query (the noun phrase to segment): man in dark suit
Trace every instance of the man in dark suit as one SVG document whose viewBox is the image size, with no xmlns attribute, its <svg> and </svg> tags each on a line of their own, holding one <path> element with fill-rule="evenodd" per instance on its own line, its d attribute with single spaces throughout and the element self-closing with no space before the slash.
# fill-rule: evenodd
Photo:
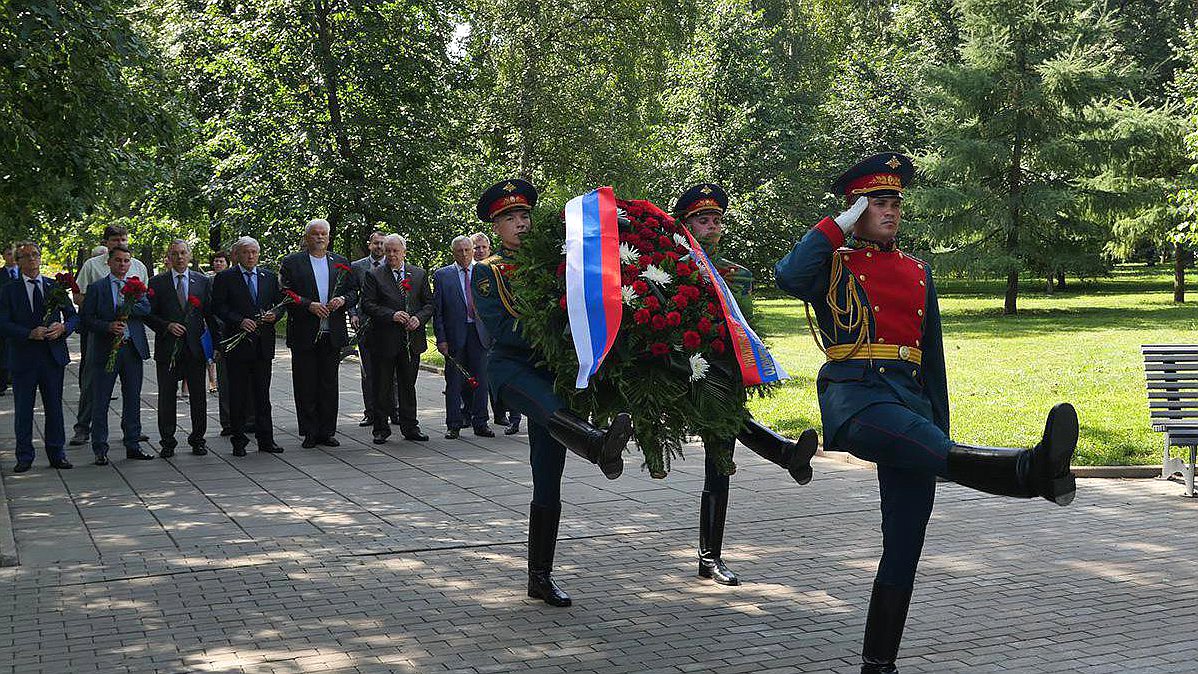
<svg viewBox="0 0 1198 674">
<path fill-rule="evenodd" d="M 32 442 L 35 395 L 40 388 L 45 418 L 45 445 L 51 468 L 63 469 L 73 468 L 64 451 L 65 439 L 62 399 L 65 366 L 70 359 L 65 339 L 78 325 L 78 317 L 65 289 L 61 295 L 64 301 L 54 306 L 47 306 L 46 300 L 57 287 L 56 281 L 40 275 L 40 249 L 34 242 L 20 242 L 14 248 L 20 271 L 19 278 L 0 287 L 0 332 L 8 341 L 8 365 L 12 378 L 15 410 L 16 462 L 14 473 L 29 471 L 35 455 Z"/>
<path fill-rule="evenodd" d="M 175 393 L 181 379 L 187 381 L 191 424 L 188 443 L 195 455 L 207 455 L 205 435 L 207 426 L 207 409 L 204 382 L 207 361 L 201 340 L 211 308 L 211 282 L 204 274 L 189 269 L 192 255 L 189 245 L 185 240 L 177 239 L 171 242 L 167 252 L 168 269 L 150 280 L 150 288 L 153 292 L 150 302 L 151 311 L 144 321 L 155 333 L 154 355 L 158 390 L 158 425 L 161 441 L 160 457 L 168 458 L 174 455 L 177 444 L 175 437 L 177 426 L 177 401 Z"/>
<path fill-rule="evenodd" d="M 212 311 L 225 325 L 222 338 L 229 339 L 239 333 L 245 333 L 238 343 L 225 349 L 224 356 L 228 368 L 231 436 L 234 456 L 246 456 L 248 441 L 245 433 L 246 409 L 252 405 L 255 412 L 254 430 L 259 452 L 280 453 L 284 450 L 274 443 L 270 398 L 271 369 L 275 351 L 275 324 L 277 317 L 273 311 L 281 301 L 282 295 L 277 277 L 273 272 L 259 268 L 260 246 L 253 237 L 243 236 L 234 243 L 232 253 L 239 264 L 216 275 L 213 280 L 212 295 Z"/>
<path fill-rule="evenodd" d="M 388 407 L 394 385 L 399 387 L 399 425 L 405 440 L 427 441 L 429 437 L 421 432 L 416 415 L 415 377 L 418 371 L 420 354 L 427 349 L 426 325 L 433 312 L 429 296 L 427 275 L 423 269 L 405 263 L 406 242 L 400 235 L 392 234 L 384 238 L 384 256 L 387 263 L 364 277 L 361 303 L 363 315 L 371 317 L 371 327 L 366 337 L 373 356 L 374 414 L 373 436 L 375 444 L 383 444 L 390 435 L 387 418 L 380 412 Z"/>
<path fill-rule="evenodd" d="M 83 327 L 91 334 L 96 351 L 88 366 L 94 368 L 91 393 L 97 404 L 93 405 L 91 441 L 96 465 L 108 465 L 108 405 L 117 377 L 121 380 L 122 411 L 121 423 L 127 459 L 153 459 L 154 455 L 142 451 L 138 443 L 141 435 L 140 402 L 143 373 L 143 361 L 149 359 L 150 353 L 143 320 L 150 312 L 149 299 L 143 294 L 134 301 L 126 317 L 122 308 L 126 302 L 121 290 L 134 279 L 144 283 L 138 276 L 127 276 L 132 262 L 132 253 L 126 246 L 110 247 L 108 254 L 109 274 L 91 284 L 86 291 L 81 316 Z M 110 358 L 115 362 L 112 372 L 107 368 Z"/>
<path fill-rule="evenodd" d="M 347 259 L 328 250 L 330 229 L 327 221 L 315 218 L 306 225 L 304 237 L 306 250 L 283 258 L 280 267 L 281 284 L 299 296 L 299 303 L 288 306 L 287 346 L 291 349 L 293 383 L 299 429 L 304 448 L 314 448 L 317 444 L 335 448 L 341 444 L 335 437 L 338 405 L 338 373 L 341 349 L 348 343 L 346 308 L 357 302 L 356 283 Z"/>
<path fill-rule="evenodd" d="M 368 238 L 368 255 L 351 263 L 359 293 L 363 285 L 365 276 L 375 269 L 385 264 L 383 253 L 383 240 L 385 233 L 376 229 Z M 366 341 L 359 340 L 358 348 L 364 406 L 364 415 L 358 426 L 373 427 L 373 393 L 374 389 L 372 380 L 371 351 Z M 362 313 L 360 302 L 349 307 L 350 324 L 356 330 L 369 330 L 362 325 L 367 319 Z M 393 425 L 398 425 L 398 385 L 392 389 L 395 395 L 386 411 Z"/>
<path fill-rule="evenodd" d="M 15 247 L 4 247 L 3 256 L 5 265 L 3 271 L 0 275 L 0 289 L 12 282 L 19 280 L 20 276 L 19 266 L 14 259 Z M 10 374 L 7 364 L 8 362 L 6 340 L 3 335 L 0 335 L 0 396 L 6 395 L 10 382 Z"/>
<path fill-rule="evenodd" d="M 457 439 L 461 428 L 469 423 L 478 437 L 495 437 L 487 425 L 487 405 L 484 345 L 490 341 L 481 320 L 477 320 L 471 288 L 471 278 L 475 263 L 473 256 L 473 242 L 469 236 L 458 236 L 452 241 L 451 248 L 455 263 L 441 268 L 434 273 L 433 282 L 434 331 L 438 350 L 447 357 L 444 373 L 446 384 L 446 439 Z M 449 361 L 450 357 L 465 368 L 474 379 L 473 386 L 462 386 L 465 378 L 459 369 Z M 470 416 L 463 418 L 463 397 L 467 402 Z"/>
</svg>

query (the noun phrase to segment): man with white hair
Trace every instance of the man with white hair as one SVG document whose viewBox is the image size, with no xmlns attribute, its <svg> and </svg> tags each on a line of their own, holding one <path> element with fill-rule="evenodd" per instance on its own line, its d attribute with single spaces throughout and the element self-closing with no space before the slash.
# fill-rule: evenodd
<svg viewBox="0 0 1198 674">
<path fill-rule="evenodd" d="M 274 443 L 270 399 L 271 368 L 275 350 L 275 323 L 278 317 L 271 311 L 281 300 L 282 295 L 277 277 L 273 272 L 259 268 L 260 246 L 253 237 L 243 236 L 234 243 L 232 249 L 237 265 L 217 274 L 213 281 L 212 298 L 213 312 L 224 324 L 222 338 L 227 339 L 240 332 L 247 334 L 240 342 L 223 352 L 228 366 L 231 437 L 234 456 L 246 456 L 248 441 L 245 432 L 246 410 L 252 404 L 255 410 L 255 434 L 259 452 L 280 453 L 284 450 Z"/>
<path fill-rule="evenodd" d="M 312 219 L 304 229 L 305 250 L 285 257 L 280 264 L 281 285 L 298 295 L 299 302 L 288 306 L 287 345 L 292 351 L 292 374 L 299 432 L 303 438 L 302 447 L 308 449 L 316 446 L 337 447 L 341 445 L 335 437 L 338 406 L 338 375 L 341 349 L 349 342 L 345 311 L 358 301 L 357 283 L 346 258 L 328 250 L 330 235 L 330 225 L 325 219 Z"/>
<path fill-rule="evenodd" d="M 433 321 L 437 348 L 447 359 L 444 374 L 446 385 L 446 439 L 458 439 L 461 428 L 471 425 L 476 436 L 494 437 L 494 433 L 487 425 L 487 406 L 484 344 L 491 341 L 475 311 L 471 282 L 474 265 L 472 237 L 462 235 L 453 239 L 451 246 L 454 263 L 438 269 L 433 275 Z M 466 369 L 467 377 L 449 358 Z M 468 409 L 468 415 L 463 416 L 463 408 Z"/>
<path fill-rule="evenodd" d="M 415 380 L 419 365 L 420 354 L 428 348 L 426 326 L 433 313 L 426 272 L 419 267 L 406 263 L 406 240 L 397 234 L 391 234 L 383 239 L 385 264 L 364 276 L 361 297 L 361 313 L 371 319 L 371 325 L 365 337 L 372 352 L 374 394 L 372 408 L 374 444 L 384 444 L 391 433 L 386 412 L 392 398 L 393 387 L 398 383 L 399 425 L 404 439 L 423 442 L 429 439 L 420 429 L 416 413 Z"/>
</svg>

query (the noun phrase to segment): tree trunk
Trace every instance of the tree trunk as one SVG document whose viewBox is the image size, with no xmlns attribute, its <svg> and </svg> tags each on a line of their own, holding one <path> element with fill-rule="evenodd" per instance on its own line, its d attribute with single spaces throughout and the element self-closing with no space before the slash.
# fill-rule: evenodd
<svg viewBox="0 0 1198 674">
<path fill-rule="evenodd" d="M 1184 303 L 1185 299 L 1185 282 L 1186 248 L 1180 243 L 1176 243 L 1175 248 L 1174 277 L 1174 303 Z"/>
<path fill-rule="evenodd" d="M 1053 275 L 1050 273 L 1046 278 L 1046 284 L 1045 289 L 1047 295 L 1054 295 L 1055 287 Z"/>
<path fill-rule="evenodd" d="M 1024 141 L 1022 123 L 1024 113 L 1022 109 L 1021 90 L 1017 85 L 1012 93 L 1016 115 L 1008 180 L 1008 203 L 1010 223 L 1006 239 L 1006 251 L 1011 258 L 1019 260 L 1019 240 L 1022 221 L 1022 172 L 1021 168 Z M 1004 301 L 1004 315 L 1013 315 L 1017 313 L 1017 306 L 1019 271 L 1018 266 L 1008 271 L 1007 286 Z M 1024 77 L 1026 70 L 1025 44 L 1017 43 L 1016 48 L 1017 71 L 1019 76 Z"/>
</svg>

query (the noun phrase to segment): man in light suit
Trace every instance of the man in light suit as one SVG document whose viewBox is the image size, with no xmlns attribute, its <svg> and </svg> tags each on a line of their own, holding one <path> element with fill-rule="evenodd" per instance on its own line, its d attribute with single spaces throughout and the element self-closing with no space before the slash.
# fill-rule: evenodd
<svg viewBox="0 0 1198 674">
<path fill-rule="evenodd" d="M 360 427 L 373 427 L 373 409 L 372 353 L 367 340 L 359 340 L 358 347 L 364 408 L 364 417 L 359 423 Z M 380 230 L 374 230 L 368 240 L 368 255 L 352 263 L 351 267 L 354 272 L 359 293 L 363 285 L 365 276 L 375 269 L 385 265 L 383 249 L 383 240 L 386 234 Z M 349 308 L 350 324 L 356 330 L 369 330 L 362 325 L 368 319 L 362 313 L 360 301 Z M 389 415 L 391 424 L 398 425 L 398 396 L 399 386 L 394 386 L 393 391 L 395 396 L 383 414 Z"/>
<path fill-rule="evenodd" d="M 473 257 L 473 242 L 469 236 L 458 236 L 452 241 L 451 248 L 455 263 L 438 269 L 433 275 L 433 323 L 438 351 L 447 357 L 444 372 L 446 384 L 446 439 L 457 439 L 461 430 L 467 423 L 473 427 L 475 436 L 494 437 L 494 433 L 487 425 L 487 403 L 485 365 L 486 345 L 490 341 L 483 324 L 476 316 L 471 288 L 471 277 L 475 264 Z M 474 386 L 463 386 L 465 377 L 449 360 L 451 358 L 464 367 L 475 380 Z M 468 417 L 463 417 L 463 397 L 470 412 Z"/>
<path fill-rule="evenodd" d="M 228 373 L 233 456 L 247 456 L 246 411 L 252 405 L 255 411 L 254 432 L 259 452 L 280 453 L 284 450 L 274 442 L 270 398 L 271 369 L 275 352 L 275 323 L 278 317 L 271 309 L 280 303 L 282 295 L 277 276 L 272 272 L 259 267 L 260 246 L 253 237 L 243 236 L 234 243 L 231 251 L 239 264 L 216 275 L 213 280 L 212 297 L 212 311 L 224 324 L 223 340 L 242 332 L 248 334 L 238 344 L 224 351 Z"/>
<path fill-rule="evenodd" d="M 338 377 L 341 350 L 348 342 L 346 308 L 357 302 L 358 290 L 347 259 L 328 250 L 330 227 L 325 219 L 313 219 L 306 225 L 304 237 L 306 250 L 285 257 L 280 264 L 281 285 L 299 295 L 300 303 L 288 305 L 287 345 L 291 350 L 294 393 L 300 434 L 303 438 L 302 447 L 310 450 L 318 444 L 329 447 L 341 446 L 335 436 L 339 394 Z"/>
<path fill-rule="evenodd" d="M 185 240 L 177 239 L 171 242 L 167 252 L 168 269 L 150 280 L 149 287 L 154 292 L 150 300 L 150 314 L 144 320 L 155 333 L 154 354 L 158 392 L 158 425 L 161 441 L 160 457 L 171 458 L 177 446 L 175 435 L 177 428 L 177 401 L 175 393 L 181 380 L 187 381 L 191 426 L 188 442 L 194 455 L 206 455 L 207 399 L 204 384 L 207 360 L 201 338 L 207 325 L 211 307 L 211 282 L 206 275 L 188 268 L 192 257 L 189 244 Z"/>
<path fill-rule="evenodd" d="M 65 339 L 78 325 L 78 317 L 69 297 L 58 307 L 47 307 L 46 300 L 57 286 L 55 281 L 40 274 L 40 250 L 36 243 L 25 241 L 14 246 L 20 274 L 16 280 L 5 284 L 0 291 L 0 332 L 8 341 L 8 366 L 11 373 L 15 407 L 16 463 L 14 473 L 29 471 L 35 455 L 32 442 L 34 402 L 40 388 L 45 419 L 45 446 L 51 467 L 58 469 L 73 468 L 64 451 L 65 439 L 62 398 L 65 366 L 70 359 Z"/>
<path fill-rule="evenodd" d="M 91 336 L 91 343 L 96 349 L 88 365 L 93 368 L 91 394 L 96 404 L 92 405 L 91 440 L 96 465 L 108 465 L 108 422 L 109 400 L 118 375 L 121 381 L 122 406 L 121 421 L 126 458 L 142 460 L 153 459 L 154 455 L 141 451 L 139 444 L 141 433 L 140 404 L 144 362 L 151 355 L 143 321 L 150 311 L 148 298 L 143 295 L 135 302 L 128 317 L 123 319 L 117 314 L 124 301 L 121 292 L 127 281 L 138 277 L 128 275 L 133 257 L 129 248 L 117 245 L 110 248 L 108 254 L 109 275 L 101 278 L 87 288 L 81 313 L 82 324 Z M 116 351 L 115 366 L 111 373 L 106 367 L 114 347 Z"/>
<path fill-rule="evenodd" d="M 429 295 L 427 274 L 423 269 L 406 263 L 406 241 L 396 233 L 384 238 L 385 264 L 364 277 L 361 302 L 363 315 L 371 317 L 371 327 L 366 337 L 373 352 L 374 418 L 373 435 L 375 444 L 384 444 L 391 433 L 383 411 L 390 403 L 394 385 L 399 385 L 399 425 L 404 438 L 413 441 L 427 441 L 429 437 L 420 430 L 416 412 L 415 379 L 418 371 L 420 354 L 427 349 L 427 324 L 433 313 Z"/>
</svg>

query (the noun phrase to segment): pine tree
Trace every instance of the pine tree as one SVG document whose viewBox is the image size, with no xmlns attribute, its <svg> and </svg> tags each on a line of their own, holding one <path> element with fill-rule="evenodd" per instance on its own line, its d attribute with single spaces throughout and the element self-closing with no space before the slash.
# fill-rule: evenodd
<svg viewBox="0 0 1198 674">
<path fill-rule="evenodd" d="M 1119 123 L 1118 107 L 1103 106 L 1125 89 L 1132 69 L 1114 38 L 1115 20 L 1101 4 L 1079 0 L 962 0 L 958 4 L 963 34 L 960 63 L 931 69 L 924 110 L 932 148 L 919 162 L 931 185 L 917 196 L 916 209 L 929 225 L 932 236 L 975 270 L 1001 273 L 1008 278 L 1003 313 L 1016 314 L 1020 275 L 1030 271 L 1051 277 L 1063 272 L 1094 273 L 1102 269 L 1101 251 L 1110 230 L 1100 226 L 1101 201 L 1109 196 L 1095 186 L 1095 178 L 1103 173 L 1110 150 L 1109 129 Z"/>
</svg>

